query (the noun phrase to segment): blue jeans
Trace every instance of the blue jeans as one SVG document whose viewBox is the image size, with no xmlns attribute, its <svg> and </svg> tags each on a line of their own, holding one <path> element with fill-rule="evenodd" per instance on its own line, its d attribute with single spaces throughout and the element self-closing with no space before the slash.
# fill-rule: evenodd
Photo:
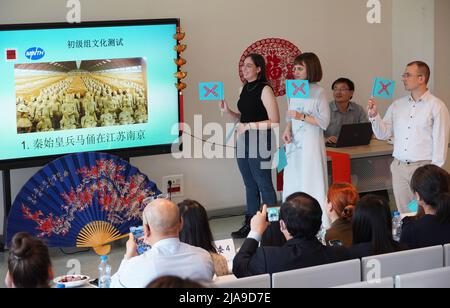
<svg viewBox="0 0 450 308">
<path fill-rule="evenodd" d="M 266 131 L 248 131 L 237 139 L 237 161 L 246 189 L 246 201 L 247 205 L 246 214 L 249 216 L 254 216 L 261 206 L 261 195 L 264 204 L 271 206 L 278 204 L 275 190 L 273 186 L 272 177 L 272 169 L 270 168 L 272 145 L 271 143 L 273 139 L 272 130 Z"/>
</svg>

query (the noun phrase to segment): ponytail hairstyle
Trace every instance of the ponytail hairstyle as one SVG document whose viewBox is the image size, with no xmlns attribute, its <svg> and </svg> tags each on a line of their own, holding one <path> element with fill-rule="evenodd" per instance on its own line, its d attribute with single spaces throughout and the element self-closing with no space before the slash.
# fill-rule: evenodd
<svg viewBox="0 0 450 308">
<path fill-rule="evenodd" d="M 356 189 L 352 184 L 346 183 L 334 183 L 329 189 L 327 195 L 328 202 L 331 203 L 333 209 L 337 214 L 340 218 L 348 222 L 351 222 L 354 212 L 356 204 L 359 200 L 359 195 Z"/>
<path fill-rule="evenodd" d="M 16 288 L 49 288 L 49 283 L 52 278 L 51 275 L 51 260 L 47 246 L 40 240 L 32 237 L 29 234 L 22 232 L 17 234 L 13 237 L 10 249 L 8 263 L 8 269 L 13 282 Z"/>
<path fill-rule="evenodd" d="M 443 169 L 434 165 L 427 165 L 417 169 L 413 175 L 411 181 L 411 187 L 412 191 L 416 192 L 426 205 L 430 206 L 434 210 L 436 211 L 436 216 L 439 222 L 442 224 L 450 223 L 450 174 Z"/>
</svg>

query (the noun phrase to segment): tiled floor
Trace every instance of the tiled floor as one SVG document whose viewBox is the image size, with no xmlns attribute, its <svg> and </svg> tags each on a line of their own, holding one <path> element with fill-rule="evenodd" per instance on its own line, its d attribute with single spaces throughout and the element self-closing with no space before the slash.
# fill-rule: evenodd
<svg viewBox="0 0 450 308">
<path fill-rule="evenodd" d="M 98 270 L 99 258 L 92 250 L 87 252 L 78 253 L 73 255 L 66 255 L 58 249 L 51 249 L 51 254 L 53 266 L 55 273 L 55 277 L 68 274 L 71 271 L 77 272 L 77 266 L 79 266 L 79 272 L 94 278 L 98 277 Z M 210 223 L 213 235 L 215 240 L 230 239 L 230 233 L 238 229 L 242 224 L 243 220 L 243 216 L 236 216 L 234 217 L 224 218 L 211 220 Z M 112 267 L 113 274 L 117 270 L 123 257 L 125 250 L 125 239 L 119 243 L 115 243 L 110 255 L 110 263 Z M 7 253 L 0 253 L 0 288 L 5 288 L 4 280 L 7 269 Z M 237 250 L 242 244 L 243 240 L 235 240 L 235 245 Z"/>
</svg>

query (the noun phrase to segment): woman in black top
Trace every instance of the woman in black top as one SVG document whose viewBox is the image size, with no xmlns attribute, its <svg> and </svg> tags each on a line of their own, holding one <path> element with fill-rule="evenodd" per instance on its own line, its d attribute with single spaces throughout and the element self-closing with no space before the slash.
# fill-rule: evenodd
<svg viewBox="0 0 450 308">
<path fill-rule="evenodd" d="M 250 230 L 250 220 L 260 208 L 262 195 L 263 204 L 273 205 L 277 203 L 275 190 L 273 186 L 270 160 L 271 156 L 273 138 L 271 129 L 279 125 L 279 110 L 273 90 L 267 81 L 265 60 L 261 55 L 251 54 L 245 59 L 242 71 L 246 80 L 241 90 L 238 105 L 239 112 L 235 112 L 230 109 L 227 103 L 223 101 L 221 107 L 222 111 L 231 117 L 235 122 L 239 122 L 237 129 L 237 162 L 245 184 L 247 205 L 245 222 L 241 229 L 231 234 L 233 238 L 243 238 L 247 236 Z"/>
<path fill-rule="evenodd" d="M 390 209 L 389 205 L 386 199 L 375 195 L 365 195 L 356 205 L 352 221 L 353 233 L 353 244 L 349 249 L 351 258 L 361 258 L 369 256 L 390 253 L 402 250 L 407 247 L 403 247 L 393 240 L 392 231 L 392 223 Z"/>
<path fill-rule="evenodd" d="M 411 189 L 415 194 L 419 204 L 423 209 L 425 215 L 417 220 L 404 220 L 403 228 L 401 236 L 401 242 L 413 249 L 450 243 L 450 176 L 448 172 L 434 165 L 426 165 L 416 170 L 411 179 Z"/>
</svg>

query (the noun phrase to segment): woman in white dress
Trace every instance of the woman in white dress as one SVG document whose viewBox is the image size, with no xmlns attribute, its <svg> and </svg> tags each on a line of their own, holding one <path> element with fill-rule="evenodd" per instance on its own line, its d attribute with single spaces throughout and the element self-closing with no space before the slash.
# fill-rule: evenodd
<svg viewBox="0 0 450 308">
<path fill-rule="evenodd" d="M 285 131 L 283 135 L 283 140 L 286 145 L 286 152 L 288 164 L 284 171 L 283 201 L 290 195 L 297 192 L 303 192 L 308 194 L 315 198 L 321 205 L 323 213 L 323 228 L 329 228 L 329 220 L 326 213 L 326 194 L 328 187 L 327 162 L 324 137 L 324 132 L 328 127 L 330 120 L 330 111 L 328 102 L 324 88 L 316 84 L 322 80 L 322 68 L 319 58 L 313 53 L 304 53 L 296 58 L 294 64 L 294 75 L 297 80 L 308 80 L 310 84 L 310 98 L 304 99 L 290 99 L 287 115 L 288 123 Z"/>
</svg>

